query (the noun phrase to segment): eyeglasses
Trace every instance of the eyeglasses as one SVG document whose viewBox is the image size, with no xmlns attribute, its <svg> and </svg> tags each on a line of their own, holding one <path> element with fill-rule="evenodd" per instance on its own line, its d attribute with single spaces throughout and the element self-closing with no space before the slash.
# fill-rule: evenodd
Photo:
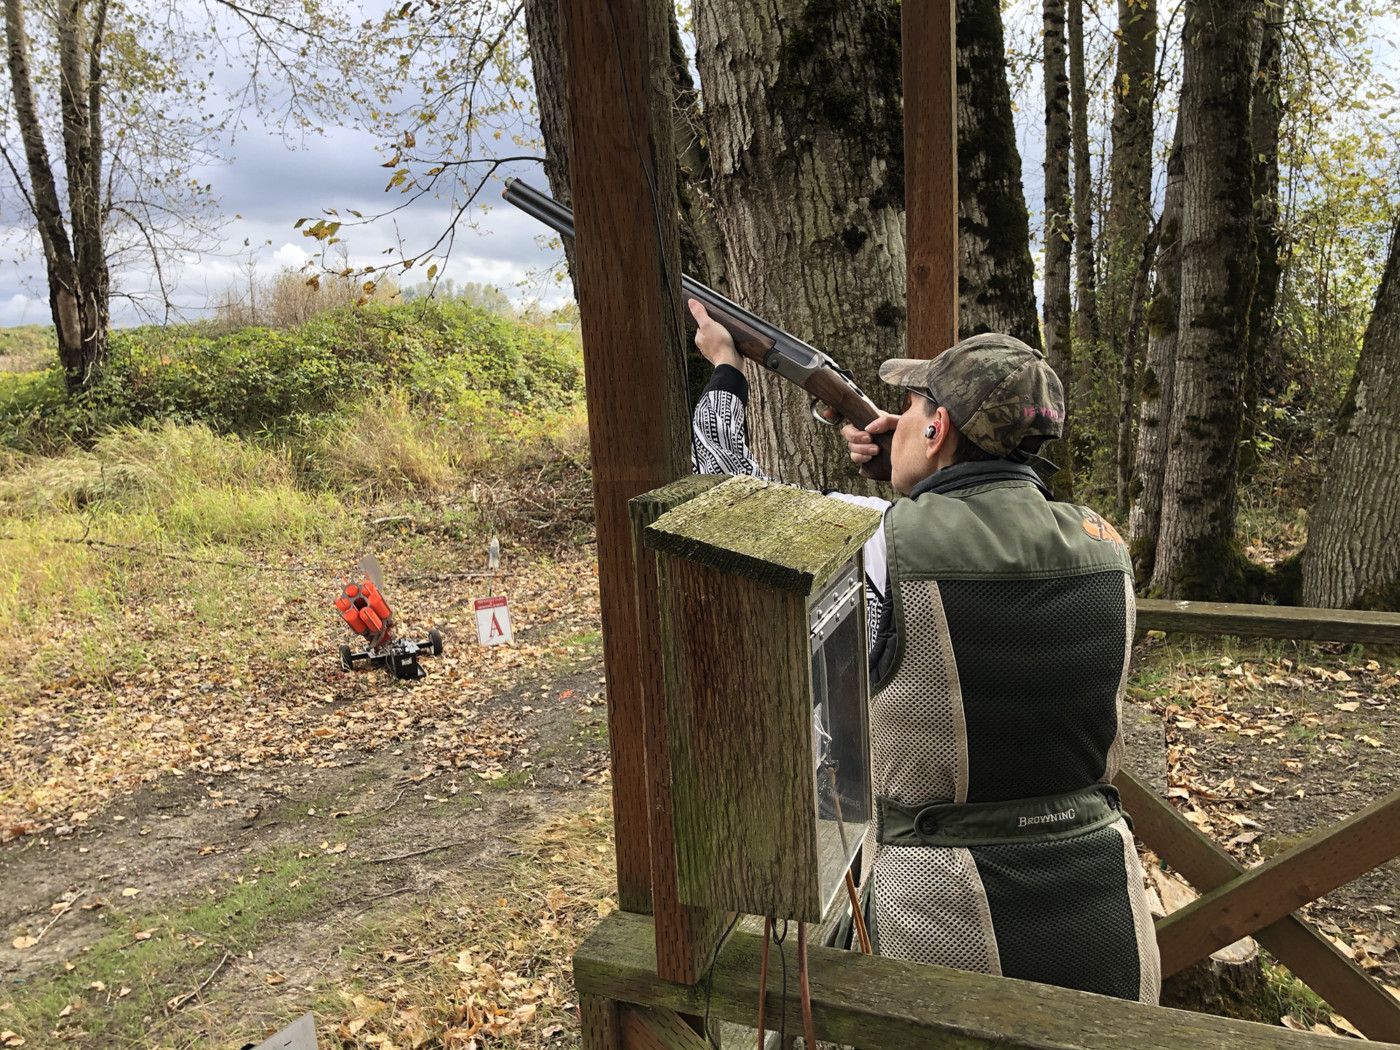
<svg viewBox="0 0 1400 1050">
<path fill-rule="evenodd" d="M 917 396 L 926 400 L 936 409 L 939 403 L 929 394 L 919 389 L 912 387 L 904 387 L 906 394 L 902 408 L 901 413 L 908 412 L 914 403 L 913 397 Z"/>
</svg>

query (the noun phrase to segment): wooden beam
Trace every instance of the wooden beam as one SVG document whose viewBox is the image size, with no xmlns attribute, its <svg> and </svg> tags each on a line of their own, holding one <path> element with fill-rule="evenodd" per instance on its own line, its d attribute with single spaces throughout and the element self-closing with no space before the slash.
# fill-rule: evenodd
<svg viewBox="0 0 1400 1050">
<path fill-rule="evenodd" d="M 628 503 L 632 525 L 638 624 L 644 625 L 643 635 L 650 643 L 643 648 L 641 674 L 651 853 L 652 909 L 656 931 L 658 973 L 665 979 L 690 985 L 698 981 L 727 919 L 725 914 L 680 903 L 669 755 L 664 670 L 659 631 L 660 618 L 656 555 L 644 547 L 643 531 L 658 518 L 724 480 L 722 475 L 693 475 L 634 498 Z"/>
<path fill-rule="evenodd" d="M 817 1038 L 860 1048 L 898 1047 L 902 1050 L 959 1050 L 1024 1047 L 1045 1050 L 1287 1050 L 1336 1046 L 1326 1037 L 1243 1021 L 1162 1008 L 1066 989 L 848 951 L 809 947 L 810 992 Z M 712 976 L 690 988 L 661 980 L 655 973 L 653 927 L 646 917 L 617 912 L 603 920 L 574 956 L 574 980 L 580 993 L 689 1014 L 709 1012 L 709 1018 L 756 1026 L 761 937 L 732 933 L 721 950 Z M 786 999 L 775 976 L 780 961 L 771 957 L 765 1011 L 769 1029 L 777 1028 L 785 1009 L 789 1033 L 798 1030 L 800 1014 L 794 933 L 786 947 L 790 980 Z"/>
<path fill-rule="evenodd" d="M 628 499 L 690 472 L 681 317 L 669 84 L 665 69 L 669 46 L 665 0 L 560 0 L 570 130 L 570 168 L 576 228 L 574 285 L 580 309 L 593 481 L 607 686 L 620 906 L 649 911 L 651 865 L 640 666 L 642 649 L 657 642 L 640 637 L 636 614 Z"/>
<path fill-rule="evenodd" d="M 1400 614 L 1313 608 L 1139 599 L 1137 603 L 1137 624 L 1139 629 L 1191 633 L 1388 645 L 1400 645 Z"/>
<path fill-rule="evenodd" d="M 581 994 L 579 1003 L 582 1050 L 622 1050 L 625 1045 L 621 1029 L 620 1008 L 618 1002 L 604 997 Z"/>
<path fill-rule="evenodd" d="M 1371 1039 L 1400 1043 L 1400 1003 L 1321 933 L 1296 915 L 1289 915 L 1255 932 L 1254 937 L 1309 987 Z M 1202 893 L 1226 884 L 1246 871 L 1240 863 L 1177 812 L 1173 806 L 1127 772 L 1122 772 L 1115 780 L 1127 812 L 1132 816 L 1137 837 Z"/>
<path fill-rule="evenodd" d="M 1396 791 L 1330 829 L 1317 833 L 1302 844 L 1270 859 L 1159 921 L 1157 928 L 1163 975 L 1170 975 L 1215 951 L 1270 924 L 1337 887 L 1347 883 L 1400 854 L 1400 791 Z"/>
<path fill-rule="evenodd" d="M 624 1006 L 621 1010 L 621 1028 L 625 1050 L 705 1050 L 710 1045 L 681 1016 L 671 1011 L 632 1006 Z"/>
<path fill-rule="evenodd" d="M 907 312 L 906 355 L 913 358 L 931 358 L 958 341 L 958 225 L 955 18 L 954 0 L 921 0 L 901 4 L 905 155 L 904 160 Z"/>
</svg>

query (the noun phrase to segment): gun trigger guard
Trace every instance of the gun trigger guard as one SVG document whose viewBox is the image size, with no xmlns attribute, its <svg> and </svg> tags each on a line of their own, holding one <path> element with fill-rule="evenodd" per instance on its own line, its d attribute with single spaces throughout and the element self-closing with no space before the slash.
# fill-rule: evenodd
<svg viewBox="0 0 1400 1050">
<path fill-rule="evenodd" d="M 834 427 L 838 425 L 837 420 L 829 420 L 822 415 L 822 411 L 826 406 L 819 399 L 814 397 L 810 401 L 810 411 L 812 416 L 815 421 L 825 426 Z"/>
</svg>

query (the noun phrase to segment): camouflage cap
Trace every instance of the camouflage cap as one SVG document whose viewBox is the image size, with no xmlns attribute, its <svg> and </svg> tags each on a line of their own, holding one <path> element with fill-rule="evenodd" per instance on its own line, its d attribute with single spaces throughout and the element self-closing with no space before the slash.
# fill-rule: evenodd
<svg viewBox="0 0 1400 1050">
<path fill-rule="evenodd" d="M 953 424 L 972 442 L 990 454 L 1005 458 L 1026 443 L 1024 451 L 1033 452 L 1039 442 L 1027 442 L 1032 438 L 1060 437 L 1066 410 L 1061 382 L 1040 351 L 1008 335 L 988 333 L 969 337 L 932 359 L 892 359 L 881 364 L 880 379 L 894 386 L 925 388 L 948 412 Z"/>
</svg>

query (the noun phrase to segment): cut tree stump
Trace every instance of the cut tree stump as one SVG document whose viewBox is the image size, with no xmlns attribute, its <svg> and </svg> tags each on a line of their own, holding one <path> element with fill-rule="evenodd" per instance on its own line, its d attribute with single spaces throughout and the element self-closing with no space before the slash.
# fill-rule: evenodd
<svg viewBox="0 0 1400 1050">
<path fill-rule="evenodd" d="M 1277 1023 L 1277 1004 L 1264 981 L 1259 947 L 1251 937 L 1245 937 L 1163 980 L 1161 1004 L 1175 1008 L 1271 1024 Z M 1179 878 L 1162 869 L 1158 863 L 1146 866 L 1149 903 L 1155 920 L 1189 905 L 1200 895 Z"/>
</svg>

